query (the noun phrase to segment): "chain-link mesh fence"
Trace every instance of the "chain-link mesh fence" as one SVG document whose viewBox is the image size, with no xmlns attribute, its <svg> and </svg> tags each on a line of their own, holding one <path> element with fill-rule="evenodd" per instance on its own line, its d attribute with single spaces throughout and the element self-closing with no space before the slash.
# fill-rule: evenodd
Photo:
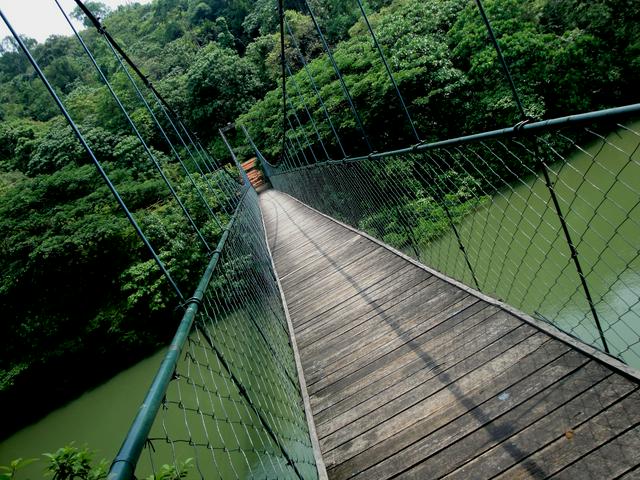
<svg viewBox="0 0 640 480">
<path fill-rule="evenodd" d="M 252 189 L 247 191 L 237 210 L 212 278 L 206 290 L 198 313 L 146 444 L 136 475 L 140 478 L 152 473 L 158 479 L 165 472 L 186 472 L 189 478 L 317 478 L 317 473 L 284 311 L 269 255 L 256 194 Z"/>
<path fill-rule="evenodd" d="M 126 273 L 132 302 L 147 295 L 156 310 L 168 310 L 172 291 L 186 310 L 177 331 L 134 422 L 110 468 L 109 479 L 242 478 L 314 478 L 318 476 L 283 303 L 267 245 L 257 194 L 242 171 L 242 177 L 214 160 L 100 22 L 80 0 L 74 2 L 100 34 L 88 42 L 73 24 L 67 6 L 56 0 L 57 13 L 66 21 L 90 69 L 100 80 L 122 119 L 122 127 L 132 132 L 126 138 L 127 148 L 103 148 L 88 125 L 74 122 L 75 112 L 68 108 L 69 99 L 50 82 L 26 43 L 21 39 L 1 10 L 0 16 L 58 108 L 87 153 L 152 258 Z M 161 182 L 154 192 L 156 205 L 146 204 L 145 188 L 156 176 Z M 126 81 L 114 82 L 103 63 L 114 60 Z M 201 279 L 192 297 L 185 298 L 197 281 Z M 136 114 L 144 111 L 145 128 Z M 155 282 L 148 282 L 144 275 L 153 276 Z M 127 152 L 118 158 L 114 150 Z M 146 158 L 151 165 L 141 166 Z"/>
<path fill-rule="evenodd" d="M 301 167 L 281 165 L 270 173 L 273 185 L 323 212 L 355 226 L 456 279 L 504 301 L 630 363 L 640 367 L 640 265 L 638 240 L 640 236 L 640 123 L 631 121 L 621 125 L 608 123 L 539 134 L 507 136 L 485 140 L 452 142 L 398 154 L 381 154 L 353 160 L 333 161 Z"/>
</svg>

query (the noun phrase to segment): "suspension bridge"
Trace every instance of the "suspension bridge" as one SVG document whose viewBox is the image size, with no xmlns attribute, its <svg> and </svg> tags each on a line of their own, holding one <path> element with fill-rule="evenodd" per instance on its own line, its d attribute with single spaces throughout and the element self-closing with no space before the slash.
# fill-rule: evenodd
<svg viewBox="0 0 640 480">
<path fill-rule="evenodd" d="M 640 476 L 640 292 L 638 288 L 640 213 L 640 133 L 633 122 L 640 113 L 640 104 L 537 121 L 527 116 L 482 2 L 476 2 L 522 120 L 514 126 L 430 143 L 421 140 L 395 77 L 360 0 L 359 9 L 415 141 L 402 149 L 374 152 L 358 110 L 313 10 L 307 8 L 367 153 L 350 157 L 302 54 L 302 69 L 320 106 L 315 116 L 297 96 L 298 88 L 284 54 L 285 36 L 300 50 L 279 3 L 282 62 L 282 152 L 278 161 L 265 158 L 250 125 L 230 125 L 220 131 L 231 160 L 214 159 L 125 52 L 80 0 L 75 1 L 104 40 L 182 171 L 221 233 L 213 242 L 179 195 L 115 89 L 70 21 L 71 29 L 184 214 L 186 226 L 210 256 L 198 286 L 190 298 L 181 290 L 163 256 L 150 241 L 61 99 L 4 14 L 0 14 L 175 293 L 184 314 L 164 360 L 111 467 L 109 479 L 154 478 L 553 478 L 632 479 Z M 255 164 L 239 158 L 229 132 L 252 149 L 273 189 L 257 194 L 246 172 Z M 580 152 L 586 166 L 575 166 L 574 152 Z M 325 122 L 329 137 L 319 133 L 319 122 Z"/>
</svg>

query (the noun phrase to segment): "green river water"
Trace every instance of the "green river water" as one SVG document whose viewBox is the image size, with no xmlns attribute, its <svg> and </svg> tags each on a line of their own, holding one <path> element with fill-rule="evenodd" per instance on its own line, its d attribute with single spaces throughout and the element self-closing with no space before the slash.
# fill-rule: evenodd
<svg viewBox="0 0 640 480">
<path fill-rule="evenodd" d="M 640 369 L 640 152 L 638 148 L 640 141 L 640 122 L 634 122 L 606 137 L 606 142 L 596 141 L 569 157 L 567 162 L 557 163 L 552 166 L 551 176 L 586 278 L 610 350 L 632 365 Z M 564 330 L 600 348 L 602 343 L 573 262 L 547 188 L 542 179 L 533 177 L 528 180 L 504 189 L 459 225 L 460 236 L 467 251 L 481 291 L 512 305 L 531 315 L 551 321 Z M 422 262 L 473 287 L 473 280 L 453 234 L 447 234 L 424 248 L 421 255 Z"/>
<path fill-rule="evenodd" d="M 623 151 L 610 146 L 595 145 L 576 155 L 561 169 L 554 167 L 556 188 L 587 274 L 587 278 L 611 348 L 630 364 L 640 367 L 640 351 L 638 333 L 640 329 L 640 310 L 638 295 L 640 291 L 640 212 L 638 195 L 640 178 L 640 153 L 634 150 L 640 139 L 637 135 L 622 130 L 607 138 Z M 591 343 L 598 344 L 599 337 L 572 264 L 545 186 L 541 181 L 533 179 L 503 191 L 462 223 L 460 230 L 482 290 L 531 314 L 543 316 Z M 159 353 L 122 372 L 100 386 L 5 440 L 0 446 L 0 466 L 17 457 L 38 457 L 72 441 L 81 446 L 85 444 L 97 451 L 96 458 L 113 458 L 158 367 L 164 352 Z M 471 285 L 471 280 L 454 237 L 444 235 L 423 251 L 423 262 Z M 25 470 L 18 478 L 40 478 L 45 463 L 41 461 Z M 640 121 L 627 126 L 640 131 Z M 41 400 L 46 402 L 46 392 Z"/>
<path fill-rule="evenodd" d="M 278 454 L 256 416 L 240 396 L 227 375 L 220 375 L 221 367 L 199 335 L 194 333 L 177 365 L 177 378 L 169 383 L 166 408 L 162 408 L 150 433 L 153 448 L 144 450 L 136 473 L 142 480 L 165 464 L 172 464 L 192 460 L 187 478 L 245 478 L 254 477 L 285 478 L 286 472 L 277 469 Z M 103 384 L 13 435 L 0 444 L 0 465 L 6 465 L 16 457 L 42 459 L 20 471 L 17 479 L 42 479 L 46 464 L 41 453 L 52 452 L 71 442 L 80 447 L 86 446 L 96 451 L 95 460 L 105 459 L 109 462 L 114 458 L 156 373 L 165 354 L 163 350 L 115 376 Z M 289 450 L 296 459 L 306 459 L 306 464 L 298 465 L 313 479 L 312 451 L 292 441 L 304 435 L 288 418 L 292 415 L 306 428 L 306 421 L 296 393 L 280 388 L 278 370 L 284 368 L 273 356 L 265 354 L 266 346 L 249 320 L 248 315 L 260 316 L 266 313 L 254 306 L 251 310 L 221 313 L 209 327 L 212 336 L 222 342 L 220 348 L 255 402 L 269 407 L 260 410 L 269 420 L 269 414 L 278 415 L 277 432 L 286 439 Z M 288 345 L 283 329 L 277 328 L 278 338 Z M 189 438 L 199 447 L 194 449 L 189 443 Z M 275 464 L 270 463 L 269 454 L 275 459 Z M 269 390 L 265 387 L 267 383 L 275 387 Z M 201 446 L 211 444 L 211 451 Z M 260 395 L 268 390 L 269 398 Z M 200 416 L 200 407 L 207 417 Z M 184 408 L 177 407 L 178 401 Z"/>
<path fill-rule="evenodd" d="M 159 366 L 165 351 L 161 351 L 115 376 L 100 386 L 86 393 L 63 407 L 52 412 L 36 423 L 21 430 L 0 444 L 0 465 L 6 465 L 14 458 L 42 458 L 43 452 L 54 452 L 59 448 L 73 441 L 78 446 L 87 445 L 97 452 L 95 456 L 97 460 L 104 458 L 110 460 L 114 457 Z M 45 462 L 41 461 L 27 467 L 18 474 L 18 479 L 41 478 Z M 41 400 L 46 402 L 46 391 Z"/>
</svg>

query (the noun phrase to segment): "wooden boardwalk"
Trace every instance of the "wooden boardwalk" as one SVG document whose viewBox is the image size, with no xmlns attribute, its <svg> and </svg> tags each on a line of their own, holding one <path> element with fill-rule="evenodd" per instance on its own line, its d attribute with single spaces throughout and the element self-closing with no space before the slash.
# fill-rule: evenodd
<svg viewBox="0 0 640 480">
<path fill-rule="evenodd" d="M 330 478 L 503 479 L 546 478 L 589 479 L 640 478 L 640 393 L 635 376 L 576 347 L 575 342 L 563 341 L 494 302 L 435 275 L 365 237 L 317 213 L 285 195 L 271 190 L 261 195 L 261 203 L 273 256 L 291 317 L 321 451 Z"/>
</svg>

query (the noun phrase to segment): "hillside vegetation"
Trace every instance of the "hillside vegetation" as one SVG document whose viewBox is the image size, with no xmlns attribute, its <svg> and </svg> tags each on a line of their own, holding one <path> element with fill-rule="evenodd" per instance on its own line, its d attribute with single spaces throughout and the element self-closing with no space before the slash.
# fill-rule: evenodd
<svg viewBox="0 0 640 480">
<path fill-rule="evenodd" d="M 12 39 L 3 40 L 0 50 L 0 295 L 2 354 L 0 358 L 0 401 L 4 406 L 0 425 L 0 437 L 167 342 L 179 317 L 175 298 L 22 53 Z M 229 156 L 217 136 L 217 128 L 237 120 L 248 128 L 267 156 L 278 159 L 281 119 L 278 25 L 274 0 L 155 0 L 152 4 L 124 6 L 110 12 L 97 2 L 86 2 L 95 12 L 102 12 L 105 25 L 164 96 L 224 164 Z M 640 3 L 633 0 L 485 0 L 487 8 L 530 116 L 544 118 L 640 101 Z M 469 0 L 368 0 L 366 8 L 423 139 L 433 140 L 516 123 L 518 114 L 474 3 Z M 183 289 L 189 295 L 204 268 L 206 256 L 132 130 L 74 37 L 55 36 L 40 44 L 26 38 L 27 44 Z M 311 0 L 376 150 L 414 143 L 399 109 L 399 105 L 354 1 Z M 130 112 L 147 144 L 165 167 L 211 244 L 220 236 L 171 156 L 171 151 L 105 43 L 92 27 L 81 34 Z M 287 17 L 349 155 L 364 152 L 361 138 L 302 0 L 286 1 Z M 302 95 L 290 86 L 292 103 L 302 117 L 304 103 L 310 107 L 335 158 L 340 155 L 296 50 L 287 37 L 286 56 Z M 226 193 L 218 189 L 207 194 L 216 212 L 226 219 L 222 206 Z"/>
</svg>

